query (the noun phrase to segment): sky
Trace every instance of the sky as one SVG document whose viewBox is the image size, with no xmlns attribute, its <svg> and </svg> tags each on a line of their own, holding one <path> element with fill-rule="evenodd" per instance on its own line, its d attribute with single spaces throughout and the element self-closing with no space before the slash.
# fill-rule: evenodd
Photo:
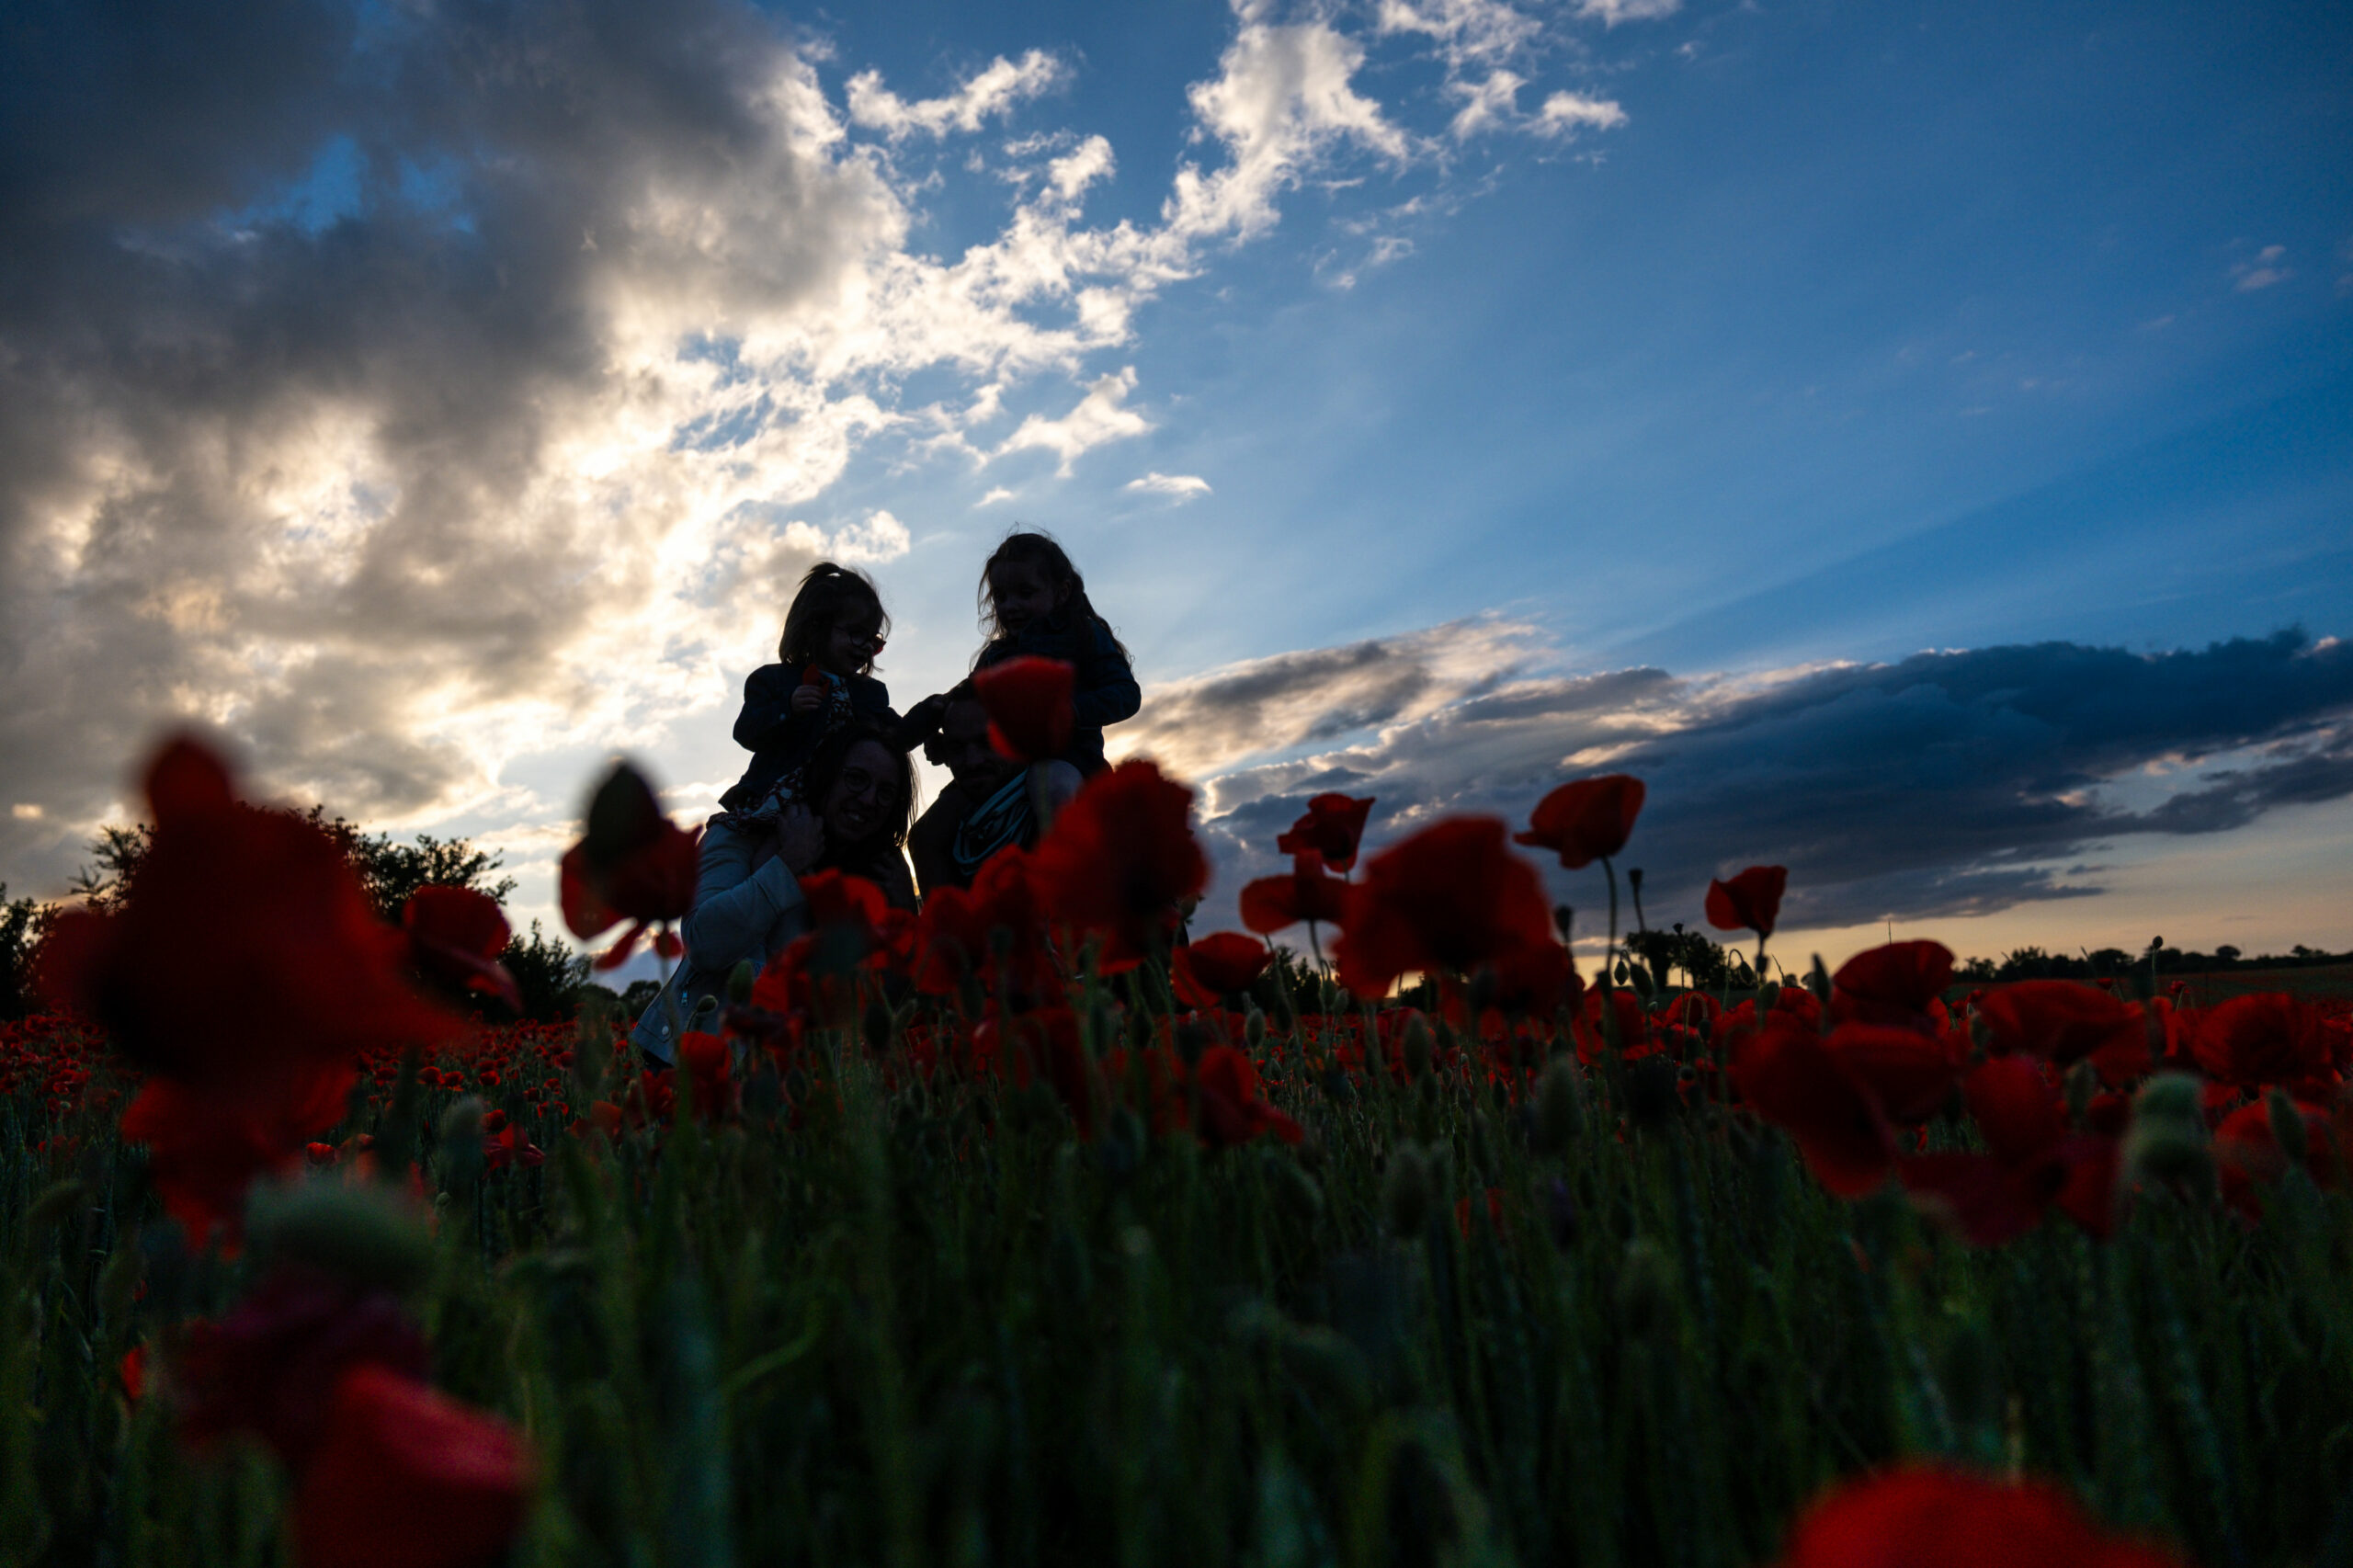
<svg viewBox="0 0 2353 1568">
<path fill-rule="evenodd" d="M 0 878 L 12 896 L 61 894 L 99 824 L 136 818 L 138 762 L 176 724 L 222 736 L 257 794 L 504 850 L 517 919 L 552 918 L 553 864 L 601 767 L 629 755 L 695 820 L 745 765 L 727 732 L 801 571 L 824 557 L 870 571 L 894 620 L 880 672 L 902 707 L 956 680 L 976 649 L 979 564 L 1017 525 L 1054 532 L 1134 657 L 1146 704 L 1110 741 L 1192 781 L 1217 874 L 1200 925 L 1218 926 L 1311 792 L 1374 795 L 1374 845 L 1452 811 L 1524 818 L 1554 784 L 1604 770 L 1644 777 L 1650 801 L 1622 862 L 1645 868 L 1648 918 L 1697 924 L 1707 879 L 1757 862 L 1790 868 L 1785 951 L 1935 935 L 1959 949 L 2353 946 L 2353 14 L 2333 6 L 1563 0 L 769 7 L 737 1 L 25 3 L 0 22 Z M 1551 868 L 1552 891 L 1596 929 L 1599 874 Z"/>
</svg>

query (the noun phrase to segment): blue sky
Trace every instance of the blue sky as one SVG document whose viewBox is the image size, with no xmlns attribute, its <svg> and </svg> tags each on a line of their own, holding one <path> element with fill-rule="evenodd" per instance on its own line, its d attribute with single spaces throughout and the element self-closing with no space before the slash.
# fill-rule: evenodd
<svg viewBox="0 0 2353 1568">
<path fill-rule="evenodd" d="M 1832 947 L 1893 920 L 1970 949 L 2109 943 L 2168 909 L 2182 940 L 2353 944 L 2338 890 L 2353 869 L 2353 696 L 2342 655 L 2353 560 L 2353 24 L 2332 6 L 1676 5 L 1670 0 L 768 9 L 449 6 L 427 17 L 312 4 L 290 23 L 233 4 L 177 36 L 61 5 L 13 45 L 0 209 L 17 258 L 0 301 L 7 449 L 30 453 L 0 496 L 11 574 L 0 880 L 53 892 L 96 824 L 128 813 L 126 760 L 177 716 L 225 729 L 267 786 L 404 831 L 463 832 L 507 848 L 533 913 L 583 779 L 615 749 L 646 758 L 691 813 L 733 776 L 732 694 L 781 616 L 780 585 L 819 551 L 863 559 L 897 618 L 885 673 L 903 702 L 952 681 L 973 648 L 972 575 L 1016 520 L 1056 531 L 1137 656 L 1148 707 L 1122 740 L 1199 778 L 1223 892 L 1269 865 L 1264 828 L 1319 786 L 1383 793 L 1377 835 L 1451 809 L 1523 812 L 1549 779 L 1641 760 L 1712 815 L 1656 802 L 1658 898 L 1688 918 L 1708 872 L 1790 857 L 1797 913 Z M 1715 735 L 1755 732 L 1760 791 L 1877 792 L 1878 813 L 1716 794 Z M 2095 734 L 2100 682 L 2146 684 L 2130 735 Z M 1939 765 L 1885 778 L 1864 750 L 1900 732 Z M 1874 729 L 1924 691 L 1945 730 Z M 1922 834 L 1968 800 L 1974 837 Z M 2095 683 L 2086 702 L 2035 702 L 2060 679 Z"/>
</svg>

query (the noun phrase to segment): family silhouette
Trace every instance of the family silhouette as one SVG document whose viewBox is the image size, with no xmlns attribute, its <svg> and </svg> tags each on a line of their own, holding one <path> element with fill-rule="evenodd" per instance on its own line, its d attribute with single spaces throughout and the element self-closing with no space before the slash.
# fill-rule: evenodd
<svg viewBox="0 0 2353 1568">
<path fill-rule="evenodd" d="M 970 665 L 976 674 L 1024 656 L 1057 660 L 1073 669 L 1070 736 L 1059 755 L 1026 765 L 1003 753 L 970 677 L 899 714 L 874 667 L 891 625 L 873 581 L 857 569 L 820 561 L 804 574 L 786 616 L 775 661 L 750 673 L 733 735 L 752 757 L 703 830 L 693 906 L 680 926 L 687 954 L 637 1024 L 632 1040 L 648 1057 L 668 1062 L 675 1055 L 674 1029 L 724 1002 L 728 978 L 742 961 L 762 965 L 811 926 L 804 879 L 833 869 L 871 881 L 894 906 L 909 909 L 939 886 L 969 887 L 986 860 L 1010 846 L 1033 847 L 1050 814 L 1106 763 L 1104 729 L 1135 715 L 1142 699 L 1127 651 L 1088 597 L 1084 579 L 1061 545 L 1042 532 L 1016 531 L 998 543 L 981 571 L 977 603 L 983 639 Z M 910 754 L 919 748 L 951 778 L 918 821 L 913 819 L 915 790 Z"/>
</svg>

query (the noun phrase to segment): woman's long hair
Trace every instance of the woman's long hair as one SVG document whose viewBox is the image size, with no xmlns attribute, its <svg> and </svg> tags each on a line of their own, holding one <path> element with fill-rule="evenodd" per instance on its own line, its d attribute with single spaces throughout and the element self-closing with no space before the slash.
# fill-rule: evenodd
<svg viewBox="0 0 2353 1568">
<path fill-rule="evenodd" d="M 1038 567 L 1048 583 L 1059 593 L 1066 592 L 1063 607 L 1083 625 L 1090 621 L 1102 625 L 1123 660 L 1131 658 L 1126 649 L 1088 599 L 1083 578 L 1061 545 L 1050 535 L 1034 529 L 1009 532 L 987 559 L 980 575 L 977 598 L 981 625 L 985 635 L 984 648 L 1004 639 L 1007 634 L 998 619 L 991 584 L 991 572 L 1000 564 L 1027 564 Z"/>
<path fill-rule="evenodd" d="M 788 612 L 779 646 L 779 662 L 799 669 L 817 661 L 825 638 L 835 628 L 855 619 L 873 618 L 879 636 L 887 632 L 891 624 L 874 584 L 861 572 L 822 560 L 812 566 L 802 579 Z M 856 674 L 870 674 L 874 665 L 870 655 Z"/>
<path fill-rule="evenodd" d="M 899 793 L 895 810 L 885 813 L 882 830 L 870 842 L 856 846 L 829 845 L 823 864 L 844 865 L 835 858 L 836 851 L 864 854 L 887 846 L 902 847 L 915 815 L 915 772 L 910 760 L 881 729 L 863 722 L 853 722 L 824 738 L 807 763 L 803 797 L 813 811 L 820 811 L 854 748 L 862 742 L 874 742 L 892 762 L 889 778 Z"/>
</svg>

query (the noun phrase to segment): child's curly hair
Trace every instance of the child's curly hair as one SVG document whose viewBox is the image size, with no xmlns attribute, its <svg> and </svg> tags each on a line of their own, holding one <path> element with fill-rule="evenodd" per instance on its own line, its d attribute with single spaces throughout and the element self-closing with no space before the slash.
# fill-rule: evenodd
<svg viewBox="0 0 2353 1568">
<path fill-rule="evenodd" d="M 812 566 L 802 579 L 787 615 L 779 646 L 779 662 L 800 668 L 818 660 L 828 634 L 844 623 L 872 619 L 878 636 L 888 632 L 890 621 L 874 584 L 864 573 L 822 560 Z M 847 673 L 870 674 L 874 666 L 871 654 L 857 671 Z"/>
</svg>

